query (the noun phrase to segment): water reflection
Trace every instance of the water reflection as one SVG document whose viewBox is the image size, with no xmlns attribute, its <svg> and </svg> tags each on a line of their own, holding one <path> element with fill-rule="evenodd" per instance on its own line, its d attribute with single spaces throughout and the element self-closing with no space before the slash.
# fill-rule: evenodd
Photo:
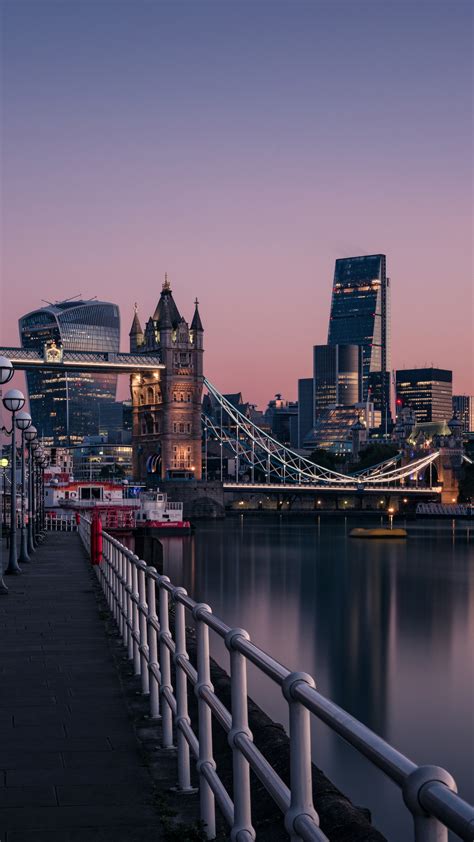
<svg viewBox="0 0 474 842">
<path fill-rule="evenodd" d="M 246 627 L 255 641 L 289 667 L 313 673 L 318 689 L 421 764 L 428 762 L 446 766 L 453 774 L 465 799 L 474 799 L 471 763 L 473 740 L 474 678 L 472 647 L 474 639 L 474 550 L 465 524 L 408 523 L 408 541 L 359 541 L 349 538 L 345 521 L 321 517 L 321 521 L 241 518 L 200 525 L 194 537 L 164 539 L 164 572 L 177 584 L 184 585 L 194 598 L 208 602 L 229 624 Z M 324 726 L 316 726 L 313 737 L 313 758 L 355 801 L 372 807 L 378 825 L 393 840 L 410 840 L 412 827 L 404 815 L 398 791 Z M 286 703 L 268 680 L 251 668 L 249 676 L 250 692 L 271 716 L 286 724 Z M 225 667 L 228 658 L 221 641 L 213 641 L 213 653 Z"/>
</svg>

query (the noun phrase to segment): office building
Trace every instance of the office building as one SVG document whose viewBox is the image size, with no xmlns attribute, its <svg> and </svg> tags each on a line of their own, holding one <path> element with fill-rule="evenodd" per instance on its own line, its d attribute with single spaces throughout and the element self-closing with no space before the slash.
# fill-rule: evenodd
<svg viewBox="0 0 474 842">
<path fill-rule="evenodd" d="M 428 422 L 448 422 L 452 416 L 453 409 L 452 394 L 452 371 L 430 367 L 400 370 L 396 372 L 396 385 L 397 411 L 409 406 L 415 413 L 417 424 Z"/>
<path fill-rule="evenodd" d="M 328 345 L 360 345 L 362 355 L 362 379 L 359 399 L 364 402 L 369 398 L 374 404 L 376 415 L 383 427 L 387 426 L 391 418 L 390 407 L 390 282 L 386 274 L 386 256 L 381 254 L 336 259 L 332 294 L 331 309 L 328 334 Z"/>
<path fill-rule="evenodd" d="M 462 424 L 462 428 L 464 432 L 474 432 L 474 396 L 460 395 L 455 395 L 452 400 L 453 402 L 453 410 L 457 415 Z"/>
<path fill-rule="evenodd" d="M 109 373 L 93 374 L 89 372 L 31 371 L 26 374 L 30 411 L 39 436 L 45 444 L 55 445 L 80 443 L 86 435 L 98 433 L 100 405 L 115 400 L 117 375 Z M 112 303 L 94 300 L 69 300 L 48 305 L 28 313 L 19 320 L 19 329 L 22 348 L 39 350 L 42 354 L 46 348 L 53 350 L 92 352 L 97 351 L 118 352 L 120 339 L 120 319 L 118 306 Z"/>
<path fill-rule="evenodd" d="M 295 443 L 293 436 L 290 436 L 291 444 L 302 449 L 305 436 L 309 433 L 313 426 L 314 422 L 314 383 L 313 378 L 303 378 L 298 380 L 298 409 L 296 439 Z M 290 435 L 291 433 L 291 420 L 290 422 Z"/>
<path fill-rule="evenodd" d="M 298 413 L 298 406 L 296 402 L 286 401 L 278 392 L 273 400 L 269 401 L 265 414 L 265 421 L 270 429 L 271 435 L 283 444 L 288 445 L 293 441 L 291 435 L 292 417 L 297 419 Z M 293 430 L 295 430 L 295 421 L 293 421 Z"/>
<path fill-rule="evenodd" d="M 336 345 L 318 345 L 313 348 L 314 411 L 315 421 L 322 412 L 331 406 L 354 406 L 360 399 L 362 353 L 359 345 Z"/>
<path fill-rule="evenodd" d="M 321 411 L 312 429 L 305 438 L 304 447 L 311 450 L 320 449 L 328 450 L 338 455 L 344 456 L 352 453 L 354 445 L 354 430 L 358 424 L 365 434 L 371 425 L 371 417 L 373 417 L 373 405 L 367 402 L 349 406 L 333 406 Z M 361 442 L 361 437 L 359 437 L 357 446 L 359 450 Z M 370 420 L 368 425 L 366 419 Z M 364 444 L 366 439 L 365 435 Z"/>
</svg>

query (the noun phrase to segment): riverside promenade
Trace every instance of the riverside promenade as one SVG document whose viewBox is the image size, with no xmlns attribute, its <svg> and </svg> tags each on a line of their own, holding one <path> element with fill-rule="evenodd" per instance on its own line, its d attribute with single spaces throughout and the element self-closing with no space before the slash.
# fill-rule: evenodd
<svg viewBox="0 0 474 842">
<path fill-rule="evenodd" d="M 154 798 L 154 785 L 134 730 L 127 695 L 114 659 L 113 641 L 107 633 L 95 578 L 77 535 L 51 533 L 19 577 L 6 577 L 10 592 L 0 600 L 0 842 L 129 842 L 142 842 L 162 838 L 160 818 Z"/>
</svg>

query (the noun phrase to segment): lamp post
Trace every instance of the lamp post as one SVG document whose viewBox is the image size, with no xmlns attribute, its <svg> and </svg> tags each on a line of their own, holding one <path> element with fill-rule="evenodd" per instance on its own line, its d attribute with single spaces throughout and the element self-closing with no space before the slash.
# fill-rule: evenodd
<svg viewBox="0 0 474 842">
<path fill-rule="evenodd" d="M 32 523 L 34 507 L 33 492 L 33 475 L 34 471 L 33 464 L 33 453 L 32 446 L 37 436 L 37 429 L 32 425 L 25 431 L 25 438 L 27 443 L 28 455 L 28 481 L 27 485 L 28 489 L 28 518 L 26 534 L 27 534 L 27 552 L 29 556 L 34 552 L 33 531 L 33 527 Z"/>
<path fill-rule="evenodd" d="M 12 362 L 7 358 L 0 355 L 0 387 L 10 381 L 14 372 Z M 3 578 L 3 538 L 2 534 L 3 520 L 3 515 L 0 519 L 0 595 L 7 594 L 8 590 Z M 3 479 L 3 493 L 2 497 L 3 511 L 5 513 L 5 469 L 8 464 L 8 461 L 2 458 L 2 453 L 1 442 L 0 444 L 0 461 L 2 469 Z M 0 397 L 1 395 L 1 387 L 0 389 Z"/>
<path fill-rule="evenodd" d="M 32 421 L 30 414 L 25 411 L 19 411 L 16 417 L 16 424 L 21 433 L 21 497 L 20 520 L 20 554 L 18 560 L 20 564 L 30 562 L 30 558 L 28 554 L 27 545 L 26 525 L 25 520 L 25 504 L 27 496 L 25 469 L 25 432 L 31 427 Z"/>
<path fill-rule="evenodd" d="M 22 573 L 17 560 L 17 529 L 16 496 L 16 414 L 23 408 L 25 401 L 23 393 L 16 389 L 11 389 L 5 395 L 2 400 L 5 407 L 8 411 L 12 413 L 12 423 L 11 434 L 12 438 L 11 451 L 11 496 L 10 519 L 10 541 L 9 562 L 5 573 L 9 575 L 17 575 Z"/>
</svg>

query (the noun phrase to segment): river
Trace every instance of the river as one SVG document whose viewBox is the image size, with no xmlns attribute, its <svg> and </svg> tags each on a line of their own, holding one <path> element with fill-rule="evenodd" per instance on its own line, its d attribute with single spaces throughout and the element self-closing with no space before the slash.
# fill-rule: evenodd
<svg viewBox="0 0 474 842">
<path fill-rule="evenodd" d="M 460 521 L 409 521 L 407 540 L 352 540 L 347 533 L 355 522 L 322 515 L 319 521 L 295 517 L 243 515 L 222 521 L 199 523 L 193 537 L 164 539 L 164 571 L 177 585 L 184 585 L 195 599 L 206 602 L 230 625 L 246 628 L 254 641 L 291 669 L 312 673 L 320 691 L 417 762 L 445 766 L 456 779 L 461 796 L 474 801 L 473 751 L 474 741 L 474 524 Z M 374 822 L 391 842 L 408 842 L 412 837 L 411 822 L 398 789 L 323 724 L 313 723 L 313 760 L 355 803 L 371 808 Z M 249 672 L 249 693 L 271 717 L 287 726 L 287 707 L 279 689 L 252 667 Z M 228 657 L 222 641 L 213 639 L 212 652 L 218 662 L 228 669 Z"/>
</svg>

